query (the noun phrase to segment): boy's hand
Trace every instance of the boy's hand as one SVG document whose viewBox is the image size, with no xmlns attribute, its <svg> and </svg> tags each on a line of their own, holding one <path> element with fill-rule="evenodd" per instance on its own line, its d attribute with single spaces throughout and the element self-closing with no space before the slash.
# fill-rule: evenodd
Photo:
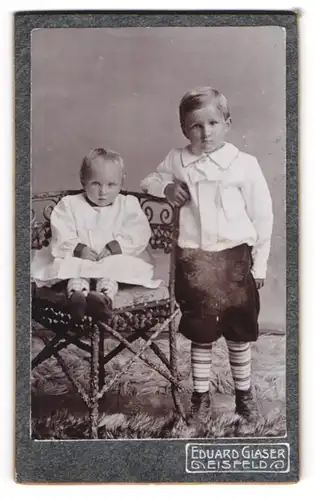
<svg viewBox="0 0 315 500">
<path fill-rule="evenodd" d="M 109 249 L 105 247 L 104 248 L 98 255 L 96 260 L 98 261 L 102 259 L 111 255 L 112 255 Z"/>
<path fill-rule="evenodd" d="M 88 260 L 95 261 L 97 260 L 97 252 L 96 252 L 87 246 L 86 246 L 82 249 L 81 253 L 80 258 Z"/>
<path fill-rule="evenodd" d="M 255 279 L 256 286 L 258 290 L 262 288 L 264 285 L 264 279 L 260 279 L 259 278 Z"/>
<path fill-rule="evenodd" d="M 165 198 L 176 206 L 180 207 L 190 200 L 190 195 L 189 190 L 187 184 L 177 179 L 174 182 L 167 185 L 164 190 Z"/>
</svg>

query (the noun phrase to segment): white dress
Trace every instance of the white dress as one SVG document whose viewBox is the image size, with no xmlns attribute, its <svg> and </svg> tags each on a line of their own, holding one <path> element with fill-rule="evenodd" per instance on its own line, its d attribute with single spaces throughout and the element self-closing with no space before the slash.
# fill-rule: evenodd
<svg viewBox="0 0 315 500">
<path fill-rule="evenodd" d="M 66 196 L 57 204 L 51 215 L 52 240 L 49 247 L 36 251 L 32 261 L 31 272 L 33 281 L 39 286 L 51 286 L 61 280 L 80 277 L 87 278 L 106 278 L 125 283 L 141 285 L 151 288 L 159 286 L 161 280 L 153 280 L 154 267 L 138 257 L 146 249 L 151 235 L 151 230 L 147 218 L 143 212 L 136 197 L 129 195 L 118 195 L 112 205 L 104 207 L 91 206 L 86 200 L 84 194 Z M 78 258 L 73 256 L 74 250 L 79 243 L 86 245 L 98 253 L 111 241 L 115 241 L 119 244 L 122 253 L 104 258 L 96 262 Z"/>
</svg>

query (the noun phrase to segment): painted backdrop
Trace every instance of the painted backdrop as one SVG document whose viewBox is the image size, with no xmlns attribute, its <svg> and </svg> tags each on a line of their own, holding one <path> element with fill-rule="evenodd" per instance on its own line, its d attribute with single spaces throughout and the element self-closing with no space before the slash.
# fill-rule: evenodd
<svg viewBox="0 0 315 500">
<path fill-rule="evenodd" d="M 233 125 L 228 139 L 238 147 L 256 156 L 264 172 L 273 197 L 275 222 L 267 282 L 262 294 L 261 328 L 285 329 L 285 45 L 285 31 L 280 27 L 228 27 L 224 28 L 132 28 L 102 29 L 41 29 L 32 32 L 32 160 L 33 192 L 80 187 L 78 171 L 82 157 L 93 147 L 108 147 L 119 151 L 125 159 L 127 173 L 126 187 L 138 191 L 140 180 L 155 168 L 171 148 L 185 144 L 178 122 L 178 104 L 183 94 L 193 86 L 210 85 L 221 90 L 228 99 L 231 110 Z"/>
</svg>

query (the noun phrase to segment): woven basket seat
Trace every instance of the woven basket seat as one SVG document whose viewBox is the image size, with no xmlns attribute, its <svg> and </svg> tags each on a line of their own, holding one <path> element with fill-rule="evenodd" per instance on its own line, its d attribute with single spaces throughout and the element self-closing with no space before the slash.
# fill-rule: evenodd
<svg viewBox="0 0 315 500">
<path fill-rule="evenodd" d="M 162 252 L 155 252 L 153 256 L 153 262 L 155 269 L 155 277 L 163 280 L 162 284 L 156 289 L 150 289 L 139 286 L 126 285 L 120 284 L 119 290 L 114 299 L 113 306 L 113 316 L 109 321 L 110 326 L 124 332 L 129 332 L 135 329 L 152 327 L 165 319 L 169 310 L 169 288 L 164 284 L 167 280 L 168 268 L 169 263 L 167 257 Z M 70 321 L 71 320 L 67 303 L 66 288 L 66 282 L 61 282 L 50 288 L 46 287 L 36 288 L 36 294 L 33 300 L 33 318 L 48 328 L 56 332 L 61 332 L 69 327 Z M 72 330 L 83 335 L 90 333 L 93 322 L 92 318 L 85 317 L 81 324 L 73 325 Z"/>
</svg>

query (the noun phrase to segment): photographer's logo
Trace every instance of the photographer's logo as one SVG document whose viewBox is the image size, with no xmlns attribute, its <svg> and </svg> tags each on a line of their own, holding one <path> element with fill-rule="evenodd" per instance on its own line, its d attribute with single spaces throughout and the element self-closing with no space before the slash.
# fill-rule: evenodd
<svg viewBox="0 0 315 500">
<path fill-rule="evenodd" d="M 285 443 L 263 444 L 264 443 L 248 444 L 216 444 L 190 443 L 186 445 L 186 472 L 190 473 L 233 472 L 256 472 L 273 473 L 285 473 L 289 471 L 289 444 Z"/>
</svg>

